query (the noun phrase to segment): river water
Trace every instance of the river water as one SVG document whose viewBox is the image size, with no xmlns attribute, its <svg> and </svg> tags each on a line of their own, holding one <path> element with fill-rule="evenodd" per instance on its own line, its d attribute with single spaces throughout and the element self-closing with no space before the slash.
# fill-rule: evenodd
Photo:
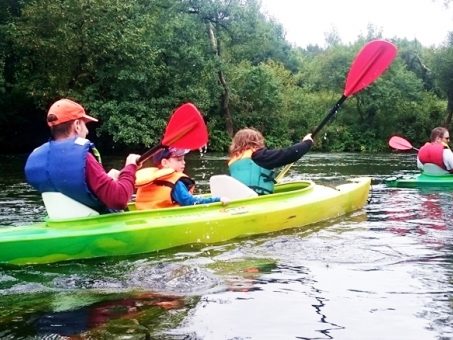
<svg viewBox="0 0 453 340">
<path fill-rule="evenodd" d="M 190 246 L 137 256 L 19 267 L 0 266 L 0 339 L 334 339 L 453 339 L 453 191 L 444 191 L 388 188 L 384 183 L 385 178 L 415 172 L 415 154 L 329 154 L 309 153 L 291 169 L 288 178 L 311 179 L 318 183 L 332 185 L 352 176 L 371 176 L 373 180 L 369 203 L 363 210 L 301 230 L 296 229 L 208 246 Z M 41 220 L 45 214 L 39 195 L 24 183 L 22 170 L 25 158 L 21 156 L 0 156 L 0 226 L 20 225 Z M 197 181 L 200 191 L 206 191 L 209 176 L 226 172 L 226 159 L 220 155 L 195 155 L 189 155 L 187 170 Z M 105 166 L 121 167 L 121 159 L 109 158 Z"/>
</svg>

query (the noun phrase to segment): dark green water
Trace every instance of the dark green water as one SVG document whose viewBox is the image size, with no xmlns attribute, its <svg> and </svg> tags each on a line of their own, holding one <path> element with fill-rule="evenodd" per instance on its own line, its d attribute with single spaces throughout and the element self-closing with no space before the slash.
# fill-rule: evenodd
<svg viewBox="0 0 453 340">
<path fill-rule="evenodd" d="M 334 184 L 352 176 L 372 176 L 373 184 L 369 203 L 366 208 L 351 215 L 314 225 L 308 230 L 293 230 L 210 246 L 186 247 L 141 256 L 82 261 L 16 268 L 0 266 L 0 339 L 65 339 L 71 338 L 106 339 L 453 339 L 453 192 L 388 188 L 382 183 L 386 177 L 415 172 L 415 156 L 391 154 L 370 155 L 358 154 L 322 154 L 310 153 L 293 167 L 287 177 L 309 179 L 324 184 Z M 24 156 L 0 156 L 0 225 L 19 225 L 41 220 L 45 214 L 39 195 L 24 183 L 22 171 Z M 210 175 L 226 172 L 226 159 L 218 155 L 206 155 L 201 158 L 196 154 L 189 157 L 187 170 L 197 181 L 199 190 L 206 191 Z M 121 159 L 106 159 L 106 167 L 121 167 Z"/>
</svg>

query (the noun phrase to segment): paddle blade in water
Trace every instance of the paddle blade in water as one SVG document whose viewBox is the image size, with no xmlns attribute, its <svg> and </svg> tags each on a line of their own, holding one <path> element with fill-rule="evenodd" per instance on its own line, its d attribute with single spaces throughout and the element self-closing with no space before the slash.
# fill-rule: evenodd
<svg viewBox="0 0 453 340">
<path fill-rule="evenodd" d="M 208 136 L 207 127 L 201 114 L 193 104 L 189 103 L 185 103 L 176 109 L 176 110 L 172 115 L 167 126 L 163 139 L 161 143 L 164 146 L 168 146 L 186 149 L 197 149 L 202 147 L 207 144 Z"/>
<path fill-rule="evenodd" d="M 347 77 L 344 93 L 344 96 L 348 97 L 358 92 L 366 87 L 379 77 L 389 66 L 397 55 L 397 49 L 395 45 L 385 40 L 373 40 L 366 44 L 359 52 L 353 62 Z"/>
<path fill-rule="evenodd" d="M 392 136 L 389 141 L 388 143 L 391 148 L 398 150 L 410 150 L 414 148 L 409 141 L 401 137 L 396 136 Z"/>
</svg>

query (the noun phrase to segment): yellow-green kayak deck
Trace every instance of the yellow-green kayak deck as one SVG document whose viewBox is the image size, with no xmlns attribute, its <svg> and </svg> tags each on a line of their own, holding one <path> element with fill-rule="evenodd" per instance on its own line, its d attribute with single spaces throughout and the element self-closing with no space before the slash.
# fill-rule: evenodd
<svg viewBox="0 0 453 340">
<path fill-rule="evenodd" d="M 366 204 L 371 182 L 370 178 L 363 177 L 354 179 L 335 188 L 315 184 L 310 181 L 291 182 L 277 185 L 275 194 L 233 201 L 224 207 L 221 203 L 143 211 L 130 211 L 75 219 L 51 220 L 27 226 L 13 227 L 0 227 L 0 263 L 19 264 L 49 263 L 69 260 L 145 253 L 188 244 L 201 243 L 205 244 L 222 242 L 241 237 L 272 232 L 289 228 L 301 227 L 321 221 L 337 217 L 362 208 Z"/>
</svg>

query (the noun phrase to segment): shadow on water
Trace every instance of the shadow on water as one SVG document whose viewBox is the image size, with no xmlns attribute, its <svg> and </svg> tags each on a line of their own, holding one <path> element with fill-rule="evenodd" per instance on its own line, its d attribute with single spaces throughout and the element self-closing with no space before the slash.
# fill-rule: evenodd
<svg viewBox="0 0 453 340">
<path fill-rule="evenodd" d="M 397 189 L 385 187 L 385 179 L 396 175 L 416 173 L 414 154 L 321 154 L 311 153 L 291 167 L 287 179 L 311 179 L 318 183 L 334 186 L 352 176 L 372 176 L 373 184 L 368 206 L 361 211 L 302 229 L 295 229 L 213 245 L 192 245 L 144 255 L 21 267 L 0 266 L 0 338 L 56 338 L 215 339 L 453 339 L 453 263 L 452 208 L 453 192 L 444 190 Z M 0 156 L 0 225 L 19 225 L 41 220 L 45 214 L 39 196 L 24 183 L 22 171 L 24 156 Z M 227 173 L 225 155 L 188 156 L 187 170 L 196 179 L 200 192 L 207 192 L 211 174 Z M 106 159 L 106 167 L 121 167 L 122 158 Z"/>
</svg>

